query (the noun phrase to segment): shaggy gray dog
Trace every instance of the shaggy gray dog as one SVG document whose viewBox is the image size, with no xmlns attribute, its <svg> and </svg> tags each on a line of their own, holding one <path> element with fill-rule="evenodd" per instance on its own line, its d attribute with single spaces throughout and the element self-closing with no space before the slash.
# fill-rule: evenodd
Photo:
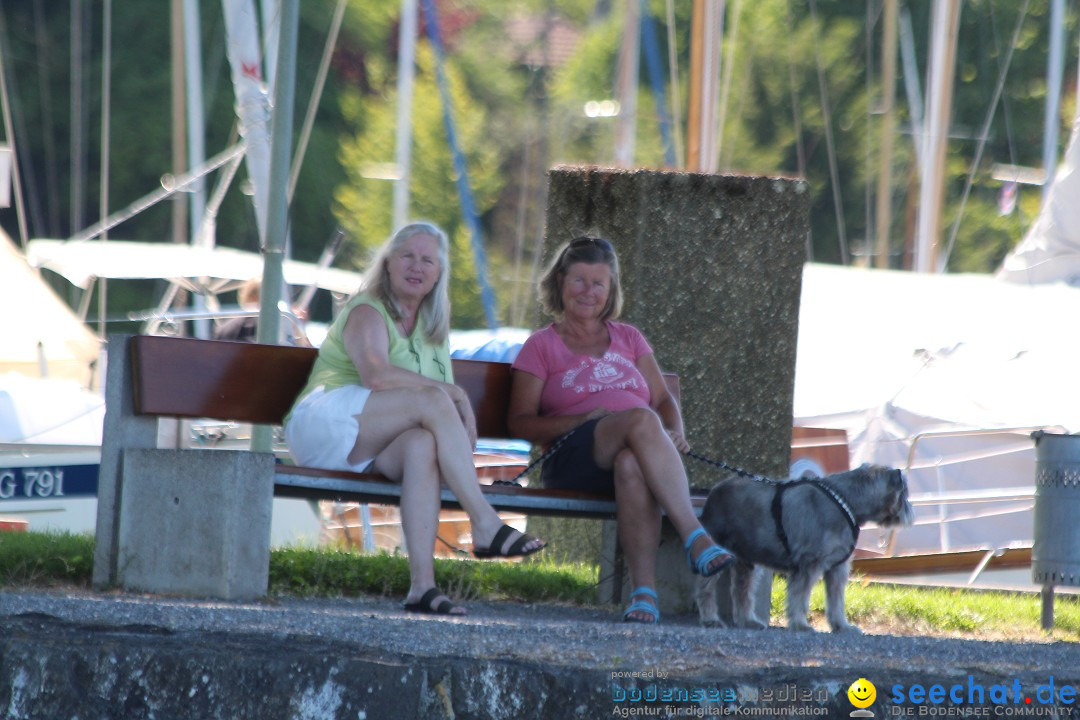
<svg viewBox="0 0 1080 720">
<path fill-rule="evenodd" d="M 898 469 L 867 464 L 857 469 L 820 478 L 790 480 L 778 482 L 736 475 L 719 482 L 709 493 L 700 521 L 716 542 L 728 548 L 739 558 L 732 567 L 732 602 L 734 625 L 743 628 L 766 628 L 769 622 L 754 615 L 752 599 L 762 566 L 787 575 L 787 628 L 797 630 L 812 631 L 807 619 L 810 591 L 818 579 L 824 576 L 826 591 L 826 616 L 833 632 L 859 630 L 847 622 L 844 604 L 844 595 L 860 525 L 871 521 L 880 526 L 910 525 L 914 517 L 905 479 Z M 721 625 L 716 606 L 716 577 L 699 580 L 696 599 L 702 624 Z"/>
</svg>

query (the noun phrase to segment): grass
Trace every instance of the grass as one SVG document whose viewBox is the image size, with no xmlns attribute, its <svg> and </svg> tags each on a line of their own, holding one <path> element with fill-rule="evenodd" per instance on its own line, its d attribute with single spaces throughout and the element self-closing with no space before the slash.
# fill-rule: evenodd
<svg viewBox="0 0 1080 720">
<path fill-rule="evenodd" d="M 1040 628 L 1040 600 L 1036 595 L 881 585 L 856 578 L 849 586 L 846 601 L 849 619 L 869 633 L 1035 642 L 1080 641 L 1080 597 L 1058 595 L 1055 605 L 1055 627 L 1049 634 Z M 270 565 L 270 596 L 333 597 L 364 595 L 403 597 L 408 588 L 408 568 L 405 556 L 387 554 L 365 555 L 334 549 L 289 548 L 272 550 Z M 594 604 L 597 568 L 582 564 L 565 564 L 547 560 L 513 563 L 437 559 L 436 582 L 454 598 L 578 604 L 584 606 Z M 95 540 L 89 534 L 33 533 L 0 533 L 0 589 L 90 588 Z M 784 624 L 785 582 L 779 577 L 772 588 L 772 624 Z M 824 592 L 820 583 L 811 595 L 811 623 L 824 630 Z"/>
</svg>

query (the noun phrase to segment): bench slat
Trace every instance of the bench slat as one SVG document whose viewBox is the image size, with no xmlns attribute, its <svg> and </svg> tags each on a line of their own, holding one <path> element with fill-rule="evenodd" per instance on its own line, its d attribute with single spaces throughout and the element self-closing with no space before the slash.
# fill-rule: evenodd
<svg viewBox="0 0 1080 720">
<path fill-rule="evenodd" d="M 158 336 L 134 336 L 131 340 L 135 411 L 139 414 L 224 420 L 279 426 L 306 382 L 318 351 L 310 348 Z M 465 390 L 476 413 L 479 436 L 491 438 L 509 439 L 505 410 L 509 403 L 510 367 L 508 363 L 476 360 L 452 359 L 455 382 Z"/>
<path fill-rule="evenodd" d="M 135 336 L 131 340 L 135 411 L 140 414 L 225 420 L 279 425 L 306 382 L 317 353 L 316 349 L 158 336 Z"/>
</svg>

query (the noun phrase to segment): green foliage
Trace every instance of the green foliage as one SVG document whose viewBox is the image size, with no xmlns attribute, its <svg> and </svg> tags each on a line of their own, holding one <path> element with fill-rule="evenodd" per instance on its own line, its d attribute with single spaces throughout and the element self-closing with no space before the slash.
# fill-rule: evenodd
<svg viewBox="0 0 1080 720">
<path fill-rule="evenodd" d="M 461 213 L 452 155 L 446 139 L 443 111 L 435 78 L 433 53 L 425 44 L 417 47 L 417 68 L 412 112 L 413 142 L 410 184 L 410 217 L 433 221 L 447 232 L 452 241 L 451 252 L 453 327 L 465 328 L 483 325 L 483 311 L 477 287 L 469 232 Z M 393 183 L 369 177 L 373 163 L 394 163 L 397 91 L 388 84 L 394 78 L 383 75 L 377 63 L 373 78 L 386 83 L 382 98 L 349 96 L 346 101 L 349 114 L 355 116 L 363 110 L 366 122 L 361 132 L 341 143 L 341 160 L 349 181 L 337 189 L 335 211 L 342 225 L 358 245 L 357 256 L 367 256 L 391 234 Z M 493 206 L 502 183 L 494 147 L 488 140 L 485 109 L 471 98 L 463 78 L 450 62 L 446 67 L 459 141 L 465 155 L 476 211 L 483 214 Z"/>
<path fill-rule="evenodd" d="M 919 201 L 914 128 L 901 66 L 895 83 L 896 125 L 892 158 L 881 158 L 882 32 L 881 3 L 759 0 L 726 4 L 722 53 L 722 129 L 718 150 L 720 171 L 759 174 L 805 174 L 811 189 L 812 258 L 839 261 L 841 224 L 852 252 L 872 243 L 876 229 L 876 179 L 883 159 L 893 170 L 891 237 L 894 267 L 913 238 L 911 215 Z M 438 5 L 447 44 L 447 63 L 454 113 L 481 222 L 502 320 L 510 320 L 509 305 L 519 305 L 531 249 L 543 232 L 545 169 L 557 163 L 609 164 L 614 156 L 615 118 L 586 118 L 584 103 L 614 97 L 624 4 L 587 0 L 471 0 Z M 960 15 L 943 216 L 944 239 L 947 243 L 969 173 L 976 179 L 961 216 L 947 268 L 956 271 L 992 271 L 1030 223 L 1034 203 L 1024 198 L 1024 215 L 1003 218 L 995 212 L 1000 183 L 990 176 L 994 163 L 1041 167 L 1051 0 L 968 0 Z M 399 0 L 350 0 L 289 215 L 294 257 L 313 261 L 340 222 L 356 244 L 343 252 L 338 265 L 364 267 L 366 252 L 390 234 L 392 183 L 365 177 L 371 164 L 394 162 Z M 102 69 L 100 4 L 88 4 L 83 112 L 86 176 L 73 175 L 71 26 L 73 3 L 40 12 L 38 0 L 4 0 L 0 30 L 31 236 L 63 238 L 100 218 Z M 109 211 L 115 211 L 158 187 L 162 175 L 173 170 L 169 12 L 162 3 L 117 3 L 112 10 Z M 412 214 L 441 224 L 454 240 L 454 325 L 463 328 L 483 324 L 468 230 L 464 227 L 428 41 L 420 37 L 414 107 Z M 200 8 L 207 155 L 214 155 L 238 139 L 221 3 L 201 3 Z M 337 0 L 311 0 L 301 4 L 294 116 L 299 133 Z M 566 64 L 531 66 L 508 32 L 511 20 L 546 18 L 570 24 L 579 35 Z M 250 200 L 238 187 L 248 172 L 242 167 L 216 218 L 220 245 L 255 250 L 259 240 Z M 638 88 L 635 163 L 650 168 L 665 164 L 657 115 L 643 56 Z M 672 3 L 681 120 L 685 124 L 689 90 L 691 2 Z M 113 239 L 168 240 L 172 233 L 171 205 L 164 203 L 111 231 Z M 910 14 L 919 88 L 925 96 L 931 5 L 901 3 Z M 109 293 L 110 314 L 148 306 L 161 288 L 148 285 Z M 655 18 L 665 77 L 668 70 L 667 2 L 650 0 L 645 5 Z M 1075 85 L 1066 78 L 1060 114 L 1059 151 L 1064 148 L 1076 106 Z M 989 107 L 1024 5 L 1029 14 L 1022 20 L 998 107 Z M 971 168 L 988 114 L 992 118 L 979 167 Z M 1078 12 L 1074 3 L 1066 8 L 1066 37 L 1075 35 Z M 8 233 L 18 232 L 14 212 L 0 216 Z M 1065 68 L 1075 67 L 1077 47 L 1067 42 Z M 826 104 L 831 111 L 832 159 L 826 139 Z M 74 183 L 84 191 L 81 207 L 72 208 Z"/>
<path fill-rule="evenodd" d="M 849 619 L 853 624 L 873 627 L 872 632 L 895 632 L 901 634 L 950 634 L 1011 639 L 1031 639 L 1041 634 L 1041 598 L 1034 594 L 1013 593 L 864 583 L 856 579 L 848 584 L 846 591 L 846 607 Z M 1055 608 L 1053 639 L 1075 641 L 1080 639 L 1080 603 L 1076 597 L 1059 596 Z M 771 605 L 772 625 L 785 624 L 786 584 L 784 577 L 777 577 L 772 588 Z M 811 622 L 824 629 L 825 602 L 823 585 L 819 583 L 810 595 Z"/>
<path fill-rule="evenodd" d="M 5 532 L 0 534 L 0 587 L 48 587 L 56 585 L 68 585 L 89 586 L 93 568 L 94 538 L 91 534 L 54 533 Z"/>
<path fill-rule="evenodd" d="M 850 621 L 872 632 L 906 635 L 950 635 L 1032 641 L 1047 636 L 1040 628 L 1041 601 L 1037 594 L 1004 593 L 871 584 L 854 579 L 846 588 L 846 604 Z M 456 599 L 595 604 L 598 570 L 593 564 L 542 557 L 520 562 L 435 559 L 436 584 Z M 410 585 L 407 557 L 389 553 L 365 554 L 330 548 L 287 547 L 271 549 L 268 590 L 272 596 L 341 597 L 364 595 L 404 597 Z M 50 588 L 60 586 L 91 587 L 95 538 L 88 534 L 26 532 L 0 534 L 0 587 Z M 1055 627 L 1050 637 L 1057 640 L 1080 641 L 1080 600 L 1060 593 L 1055 606 Z M 775 578 L 771 599 L 772 625 L 784 625 L 786 590 L 784 577 Z M 811 595 L 811 622 L 824 630 L 824 591 L 820 582 Z"/>
<path fill-rule="evenodd" d="M 407 557 L 385 553 L 363 555 L 343 550 L 286 548 L 272 551 L 270 571 L 270 592 L 275 595 L 342 596 L 365 594 L 404 596 L 409 588 L 409 571 Z M 520 563 L 487 562 L 437 559 L 435 564 L 436 584 L 457 599 L 507 599 L 534 602 L 569 602 L 584 604 L 591 602 L 595 594 L 596 572 L 586 565 L 566 565 L 543 561 Z"/>
</svg>

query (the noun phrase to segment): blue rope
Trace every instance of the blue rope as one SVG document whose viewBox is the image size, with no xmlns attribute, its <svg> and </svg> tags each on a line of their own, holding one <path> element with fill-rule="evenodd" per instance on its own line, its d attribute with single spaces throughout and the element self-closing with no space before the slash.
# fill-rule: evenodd
<svg viewBox="0 0 1080 720">
<path fill-rule="evenodd" d="M 434 0 L 422 0 L 428 35 L 434 51 L 437 83 L 443 106 L 444 123 L 451 151 L 464 218 L 469 229 L 478 279 L 487 322 L 490 329 L 497 329 L 495 296 L 487 277 L 487 262 L 482 231 L 475 208 L 464 155 L 459 146 L 452 110 L 451 99 L 444 66 L 445 56 Z"/>
<path fill-rule="evenodd" d="M 672 123 L 668 110 L 664 79 L 653 17 L 651 12 L 645 3 L 642 3 L 641 22 L 641 31 L 647 69 L 657 114 L 666 163 L 673 168 L 677 165 L 671 127 Z"/>
</svg>

